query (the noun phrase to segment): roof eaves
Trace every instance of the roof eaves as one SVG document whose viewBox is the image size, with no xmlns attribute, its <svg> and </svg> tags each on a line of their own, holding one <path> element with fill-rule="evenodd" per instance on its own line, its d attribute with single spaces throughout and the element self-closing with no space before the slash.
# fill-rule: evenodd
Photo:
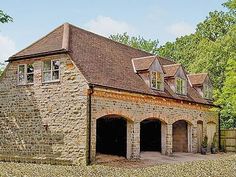
<svg viewBox="0 0 236 177">
<path fill-rule="evenodd" d="M 70 52 L 66 49 L 60 49 L 58 50 L 50 51 L 46 52 L 38 53 L 28 55 L 18 56 L 13 56 L 11 57 L 7 60 L 5 61 L 8 62 L 14 61 L 18 60 L 27 59 L 35 57 L 40 57 L 49 55 L 53 55 L 58 54 Z"/>
</svg>

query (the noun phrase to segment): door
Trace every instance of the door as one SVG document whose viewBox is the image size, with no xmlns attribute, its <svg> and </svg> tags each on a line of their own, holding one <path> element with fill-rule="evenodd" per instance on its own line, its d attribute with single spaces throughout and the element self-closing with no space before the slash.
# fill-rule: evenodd
<svg viewBox="0 0 236 177">
<path fill-rule="evenodd" d="M 214 135 L 216 131 L 216 124 L 212 122 L 208 122 L 210 123 L 207 123 L 207 130 L 208 144 L 208 149 L 210 149 L 211 145 L 212 144 Z"/>
<path fill-rule="evenodd" d="M 198 121 L 197 124 L 197 138 L 198 148 L 198 152 L 200 152 L 201 146 L 201 144 L 203 140 L 203 122 L 202 121 Z"/>
</svg>

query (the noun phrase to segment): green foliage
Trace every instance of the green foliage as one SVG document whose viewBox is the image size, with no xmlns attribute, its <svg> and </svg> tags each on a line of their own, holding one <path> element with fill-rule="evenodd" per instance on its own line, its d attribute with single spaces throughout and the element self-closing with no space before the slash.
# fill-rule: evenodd
<svg viewBox="0 0 236 177">
<path fill-rule="evenodd" d="M 236 0 L 229 0 L 229 1 L 223 4 L 223 5 L 229 9 L 230 11 L 235 12 L 236 10 Z"/>
<path fill-rule="evenodd" d="M 157 54 L 158 45 L 159 41 L 157 40 L 150 40 L 152 39 L 147 40 L 142 37 L 138 36 L 139 37 L 131 37 L 126 33 L 122 33 L 124 34 L 118 34 L 109 36 L 109 38 L 113 40 L 129 46 L 145 51 L 153 54 Z"/>
<path fill-rule="evenodd" d="M 226 69 L 226 79 L 224 83 L 224 85 L 222 89 L 222 93 L 219 95 L 219 99 L 217 100 L 217 104 L 221 105 L 222 109 L 221 110 L 222 122 L 222 126 L 225 128 L 236 127 L 236 54 L 234 55 L 232 55 L 232 56 L 228 61 Z"/>
<path fill-rule="evenodd" d="M 214 11 L 209 13 L 209 17 L 208 15 L 205 20 L 197 25 L 196 33 L 202 37 L 202 38 L 206 38 L 212 41 L 216 41 L 219 37 L 224 36 L 230 29 L 233 24 L 236 24 L 236 18 L 230 13 Z"/>
<path fill-rule="evenodd" d="M 0 23 L 6 23 L 14 21 L 13 20 L 13 18 L 8 15 L 1 10 L 0 11 Z"/>
<path fill-rule="evenodd" d="M 208 142 L 207 144 L 208 140 L 208 137 L 205 135 L 203 140 L 201 144 L 202 149 L 203 148 L 207 148 Z"/>
</svg>

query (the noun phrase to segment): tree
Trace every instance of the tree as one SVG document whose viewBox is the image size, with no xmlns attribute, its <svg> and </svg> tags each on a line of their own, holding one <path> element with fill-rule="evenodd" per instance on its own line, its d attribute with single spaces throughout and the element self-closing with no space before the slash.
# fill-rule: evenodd
<svg viewBox="0 0 236 177">
<path fill-rule="evenodd" d="M 13 18 L 8 15 L 1 10 L 0 11 L 0 23 L 6 23 L 14 21 L 13 20 Z"/>
<path fill-rule="evenodd" d="M 235 13 L 236 11 L 236 0 L 230 0 L 222 5 L 224 5 L 224 6 L 228 8 L 231 12 Z"/>
<path fill-rule="evenodd" d="M 147 40 L 142 37 L 138 36 L 139 37 L 133 37 L 135 36 L 130 37 L 127 33 L 122 33 L 124 34 L 118 34 L 109 36 L 109 38 L 113 40 L 129 46 L 145 51 L 153 54 L 157 54 L 157 52 L 159 41 L 157 40 L 150 40 L 152 39 Z"/>
<path fill-rule="evenodd" d="M 196 31 L 197 35 L 199 35 L 204 38 L 208 38 L 209 40 L 216 41 L 217 39 L 218 38 L 224 36 L 230 29 L 232 25 L 236 24 L 236 19 L 231 13 L 214 11 L 209 13 L 209 17 L 208 15 L 205 20 L 197 25 Z"/>
<path fill-rule="evenodd" d="M 222 94 L 221 94 L 219 99 L 217 100 L 217 104 L 221 105 L 222 109 L 221 110 L 222 123 L 222 127 L 227 128 L 236 127 L 236 59 L 235 57 L 236 55 L 233 55 L 228 61 L 226 71 L 226 79 L 222 90 Z"/>
</svg>

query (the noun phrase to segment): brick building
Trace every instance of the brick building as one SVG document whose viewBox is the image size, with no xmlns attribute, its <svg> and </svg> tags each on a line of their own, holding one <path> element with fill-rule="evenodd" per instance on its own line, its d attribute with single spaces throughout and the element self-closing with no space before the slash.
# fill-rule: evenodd
<svg viewBox="0 0 236 177">
<path fill-rule="evenodd" d="M 218 136 L 218 113 L 211 110 L 214 106 L 211 99 L 212 89 L 211 82 L 207 74 L 188 74 L 181 65 L 167 59 L 138 50 L 84 30 L 67 23 L 62 25 L 28 47 L 9 58 L 7 66 L 0 80 L 0 160 L 13 161 L 70 164 L 83 164 L 95 160 L 98 153 L 124 156 L 129 159 L 140 158 L 140 151 L 158 151 L 164 154 L 168 155 L 174 152 L 198 152 L 204 135 L 208 135 L 208 144 L 211 144 L 214 133 Z"/>
</svg>

